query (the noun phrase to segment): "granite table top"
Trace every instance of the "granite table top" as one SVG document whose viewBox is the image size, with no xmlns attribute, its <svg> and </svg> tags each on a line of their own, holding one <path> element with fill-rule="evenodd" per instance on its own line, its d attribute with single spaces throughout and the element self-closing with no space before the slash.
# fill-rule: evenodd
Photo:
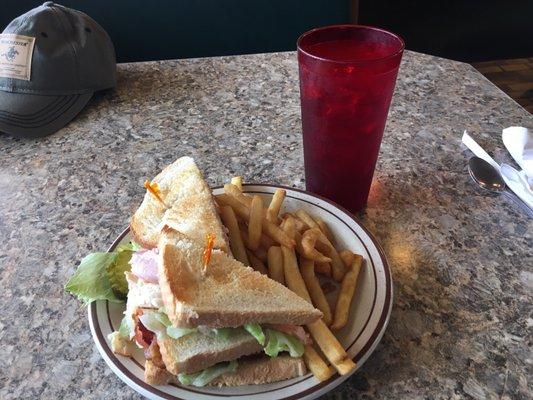
<svg viewBox="0 0 533 400">
<path fill-rule="evenodd" d="M 125 64 L 118 66 L 118 89 L 95 96 L 83 112 L 69 125 L 52 136 L 37 140 L 22 140 L 0 135 L 0 372 L 0 399 L 128 399 L 141 397 L 119 380 L 101 358 L 91 338 L 86 309 L 62 288 L 85 253 L 104 250 L 126 226 L 144 191 L 142 183 L 180 155 L 192 155 L 201 165 L 210 184 L 222 184 L 230 175 L 241 174 L 250 182 L 272 182 L 304 188 L 297 65 L 294 52 Z M 387 254 L 394 278 L 395 299 L 390 324 L 380 345 L 362 369 L 324 399 L 531 399 L 533 255 L 532 220 L 505 198 L 489 197 L 472 183 L 467 172 L 468 151 L 459 143 L 465 127 L 498 160 L 509 160 L 500 139 L 502 128 L 513 125 L 533 127 L 533 117 L 468 65 L 407 51 L 404 56 L 367 209 L 361 216 L 363 224 L 378 238 Z"/>
</svg>

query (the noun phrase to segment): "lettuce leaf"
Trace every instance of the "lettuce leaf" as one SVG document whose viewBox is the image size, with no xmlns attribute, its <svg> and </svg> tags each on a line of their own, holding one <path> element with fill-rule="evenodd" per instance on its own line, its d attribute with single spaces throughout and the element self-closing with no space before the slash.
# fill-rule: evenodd
<svg viewBox="0 0 533 400">
<path fill-rule="evenodd" d="M 156 316 L 156 315 L 160 313 L 154 312 L 145 312 L 138 318 L 146 328 L 152 332 L 155 333 L 158 340 L 163 340 L 166 336 L 166 332 L 167 328 L 164 324 L 160 322 Z"/>
<path fill-rule="evenodd" d="M 65 289 L 72 294 L 77 296 L 79 300 L 87 304 L 95 300 L 108 300 L 114 302 L 119 302 L 126 299 L 128 288 L 124 273 L 130 269 L 129 261 L 133 253 L 139 246 L 133 242 L 119 245 L 116 251 L 107 253 L 99 252 L 89 254 L 82 259 L 76 271 L 65 285 Z"/>
<path fill-rule="evenodd" d="M 263 346 L 265 346 L 266 338 L 264 333 L 260 325 L 255 323 L 249 323 L 244 325 L 244 329 L 249 333 Z"/>
<path fill-rule="evenodd" d="M 76 271 L 66 284 L 65 289 L 78 297 L 78 299 L 87 304 L 95 300 L 108 300 L 114 302 L 120 302 L 121 300 L 115 293 L 112 288 L 111 284 L 109 280 L 107 271 L 108 267 L 114 263 L 117 257 L 117 253 L 114 252 L 110 253 L 92 253 L 84 257 L 81 261 Z"/>
<path fill-rule="evenodd" d="M 121 299 L 125 300 L 127 296 L 128 292 L 128 284 L 124 272 L 132 270 L 129 262 L 133 253 L 133 251 L 125 249 L 121 249 L 116 252 L 117 253 L 116 258 L 114 262 L 108 266 L 107 271 L 110 284 L 116 296 Z"/>
<path fill-rule="evenodd" d="M 234 372 L 238 365 L 237 361 L 233 360 L 233 361 L 221 363 L 215 365 L 202 371 L 196 373 L 190 374 L 178 374 L 178 379 L 182 385 L 189 385 L 201 387 L 204 386 L 214 379 L 223 374 L 229 372 Z"/>
<path fill-rule="evenodd" d="M 142 246 L 136 242 L 134 241 L 129 241 L 130 249 L 134 252 L 138 251 L 142 249 Z"/>
<path fill-rule="evenodd" d="M 127 314 L 123 318 L 119 327 L 118 332 L 120 336 L 126 339 L 131 340 L 135 335 L 135 322 L 132 315 Z"/>
<path fill-rule="evenodd" d="M 171 326 L 167 326 L 166 329 L 166 334 L 170 337 L 174 339 L 178 339 L 189 334 L 197 332 L 197 328 L 180 328 Z"/>
<path fill-rule="evenodd" d="M 217 338 L 221 340 L 226 340 L 230 338 L 233 333 L 237 329 L 233 328 L 216 328 L 212 330 L 214 331 Z"/>
<path fill-rule="evenodd" d="M 153 311 L 145 312 L 140 318 L 141 321 L 146 328 L 151 331 L 155 333 L 158 339 L 162 340 L 166 335 L 174 339 L 178 339 L 189 334 L 197 332 L 197 328 L 183 328 L 173 327 L 167 315 L 160 310 L 157 312 Z"/>
<path fill-rule="evenodd" d="M 288 351 L 291 357 L 301 357 L 304 352 L 304 345 L 300 340 L 293 336 L 285 333 L 270 329 L 266 329 L 266 335 L 268 339 L 267 343 L 264 349 L 265 353 L 271 357 L 276 357 L 278 353 L 284 351 Z"/>
</svg>

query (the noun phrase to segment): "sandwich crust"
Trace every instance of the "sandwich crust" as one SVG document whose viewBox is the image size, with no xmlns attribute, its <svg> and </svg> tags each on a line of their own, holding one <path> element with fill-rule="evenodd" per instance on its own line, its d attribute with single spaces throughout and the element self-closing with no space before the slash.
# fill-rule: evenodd
<svg viewBox="0 0 533 400">
<path fill-rule="evenodd" d="M 274 358 L 266 357 L 262 357 L 252 360 L 240 361 L 236 371 L 223 374 L 212 381 L 207 385 L 211 386 L 230 386 L 257 385 L 275 382 L 289 379 L 305 375 L 307 371 L 305 363 L 302 358 L 293 358 L 289 356 L 279 356 Z"/>
<path fill-rule="evenodd" d="M 292 358 L 289 356 L 280 356 L 273 358 L 262 356 L 255 359 L 245 360 L 240 360 L 236 371 L 223 374 L 212 381 L 207 385 L 212 386 L 231 386 L 254 385 L 265 384 L 289 379 L 305 375 L 307 371 L 304 361 L 300 358 Z M 150 384 L 155 385 L 160 385 L 170 383 L 178 383 L 177 378 L 166 370 L 158 367 L 152 361 L 147 360 L 145 364 L 145 381 Z"/>
<path fill-rule="evenodd" d="M 321 312 L 284 286 L 234 259 L 221 251 L 213 250 L 208 268 L 203 267 L 203 247 L 176 231 L 167 228 L 162 234 L 159 245 L 159 281 L 166 312 L 174 326 L 183 327 L 196 327 L 202 325 L 216 328 L 221 327 L 238 327 L 248 323 L 258 323 L 304 325 L 315 321 L 322 316 Z"/>
</svg>

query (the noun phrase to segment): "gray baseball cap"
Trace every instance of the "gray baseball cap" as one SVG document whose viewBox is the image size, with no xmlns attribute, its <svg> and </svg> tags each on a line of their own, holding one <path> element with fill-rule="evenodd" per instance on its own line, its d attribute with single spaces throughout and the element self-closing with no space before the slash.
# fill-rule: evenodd
<svg viewBox="0 0 533 400">
<path fill-rule="evenodd" d="M 0 131 L 16 136 L 35 137 L 51 134 L 69 123 L 83 108 L 96 91 L 111 88 L 116 85 L 116 60 L 113 44 L 104 29 L 86 14 L 51 2 L 47 2 L 14 19 L 0 35 Z"/>
</svg>

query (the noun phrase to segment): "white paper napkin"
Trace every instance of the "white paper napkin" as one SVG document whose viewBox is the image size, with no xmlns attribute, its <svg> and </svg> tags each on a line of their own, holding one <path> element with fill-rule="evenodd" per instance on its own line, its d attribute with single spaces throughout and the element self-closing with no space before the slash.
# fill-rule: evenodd
<svg viewBox="0 0 533 400">
<path fill-rule="evenodd" d="M 488 162 L 500 171 L 506 184 L 516 195 L 533 209 L 533 138 L 528 129 L 520 127 L 511 127 L 503 130 L 502 137 L 504 144 L 510 153 L 522 170 L 517 170 L 509 165 L 504 163 L 500 166 L 483 150 L 465 130 L 462 141 L 474 154 Z"/>
</svg>

